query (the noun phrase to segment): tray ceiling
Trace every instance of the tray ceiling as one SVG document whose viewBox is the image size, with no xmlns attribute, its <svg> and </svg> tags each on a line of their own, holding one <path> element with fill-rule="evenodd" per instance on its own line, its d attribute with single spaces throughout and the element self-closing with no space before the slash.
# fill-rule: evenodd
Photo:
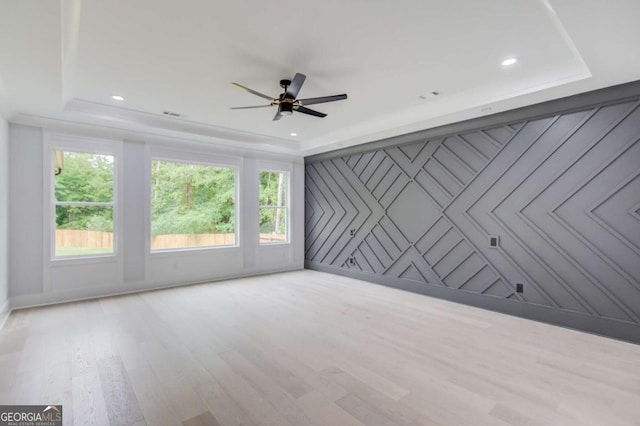
<svg viewBox="0 0 640 426">
<path fill-rule="evenodd" d="M 41 117 L 259 149 L 305 155 L 369 141 L 640 78 L 640 60 L 623 53 L 640 40 L 633 16 L 640 16 L 640 3 L 633 1 L 609 1 L 606 9 L 597 1 L 558 1 L 466 0 L 440 1 L 406 0 L 402 2 L 341 1 L 303 2 L 250 0 L 230 2 L 147 0 L 129 1 L 67 0 L 35 2 L 4 2 L 0 8 L 0 66 L 0 108 L 8 120 L 29 122 Z M 232 110 L 228 107 L 263 104 L 263 100 L 231 86 L 232 80 L 273 96 L 280 94 L 279 79 L 291 78 L 296 71 L 308 75 L 300 97 L 349 93 L 349 100 L 315 106 L 329 116 L 323 119 L 297 114 L 274 122 L 272 109 Z M 518 57 L 518 63 L 506 68 L 500 62 L 509 57 Z M 183 118 L 163 117 L 163 111 L 179 112 Z M 124 102 L 111 99 L 114 94 L 124 96 Z"/>
</svg>

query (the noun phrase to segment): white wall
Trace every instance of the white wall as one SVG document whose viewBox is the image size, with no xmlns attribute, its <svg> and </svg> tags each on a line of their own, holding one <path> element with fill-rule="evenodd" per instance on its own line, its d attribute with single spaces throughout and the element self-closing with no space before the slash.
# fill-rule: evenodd
<svg viewBox="0 0 640 426">
<path fill-rule="evenodd" d="M 65 132 L 11 124 L 10 129 L 10 190 L 12 202 L 10 208 L 10 243 L 11 261 L 9 285 L 9 300 L 12 308 L 198 282 L 204 282 L 233 277 L 303 268 L 304 250 L 304 166 L 302 157 L 293 157 L 231 149 L 207 144 L 165 140 L 149 140 L 148 136 L 116 140 L 97 130 Z M 45 190 L 49 177 L 43 173 L 43 161 L 48 160 L 51 144 L 66 138 L 78 139 L 89 146 L 103 140 L 115 140 L 121 148 L 121 179 L 122 245 L 115 257 L 78 260 L 52 260 L 49 247 L 53 224 L 48 212 L 49 192 Z M 184 159 L 222 159 L 237 166 L 239 171 L 239 246 L 175 252 L 150 253 L 150 228 L 149 196 L 150 188 L 150 163 L 152 156 L 180 156 Z M 289 244 L 260 245 L 257 232 L 258 202 L 257 175 L 261 168 L 274 167 L 291 172 L 291 240 Z"/>
<path fill-rule="evenodd" d="M 5 119 L 0 114 L 0 327 L 1 327 L 9 311 L 7 300 L 8 298 L 8 257 L 9 253 L 8 248 L 8 223 L 9 201 L 9 144 L 8 125 Z"/>
<path fill-rule="evenodd" d="M 9 273 L 9 298 L 27 294 L 42 293 L 42 244 L 43 239 L 42 220 L 42 202 L 43 198 L 42 177 L 42 130 L 38 128 L 12 125 L 9 128 L 9 172 L 10 176 L 9 233 L 10 262 Z"/>
</svg>

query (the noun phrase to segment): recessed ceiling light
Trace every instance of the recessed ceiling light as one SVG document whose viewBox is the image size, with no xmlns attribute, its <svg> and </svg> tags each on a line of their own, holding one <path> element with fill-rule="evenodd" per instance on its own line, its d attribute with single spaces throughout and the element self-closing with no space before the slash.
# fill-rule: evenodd
<svg viewBox="0 0 640 426">
<path fill-rule="evenodd" d="M 124 97 L 119 95 L 112 95 L 112 99 L 118 101 L 123 101 L 124 99 Z"/>
<path fill-rule="evenodd" d="M 297 133 L 295 132 L 291 132 L 290 135 L 295 137 L 296 135 L 297 137 Z"/>
<path fill-rule="evenodd" d="M 502 66 L 510 66 L 518 62 L 518 59 L 514 57 L 515 58 L 508 58 L 502 61 Z"/>
</svg>

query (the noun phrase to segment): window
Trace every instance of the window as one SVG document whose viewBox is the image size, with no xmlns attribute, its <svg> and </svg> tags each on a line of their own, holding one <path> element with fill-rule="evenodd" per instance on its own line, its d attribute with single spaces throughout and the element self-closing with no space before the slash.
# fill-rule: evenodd
<svg viewBox="0 0 640 426">
<path fill-rule="evenodd" d="M 113 155 L 59 150 L 53 152 L 54 159 L 54 194 L 53 201 L 55 213 L 55 257 L 97 255 L 114 253 L 114 177 L 115 163 Z"/>
<path fill-rule="evenodd" d="M 151 250 L 187 249 L 191 248 L 236 245 L 236 170 L 232 168 L 182 162 L 155 160 L 152 162 L 151 201 Z"/>
<path fill-rule="evenodd" d="M 289 219 L 288 198 L 289 176 L 287 172 L 275 171 L 261 171 L 259 178 L 259 200 L 260 206 L 259 211 L 260 243 L 279 243 L 288 241 L 288 225 Z"/>
</svg>

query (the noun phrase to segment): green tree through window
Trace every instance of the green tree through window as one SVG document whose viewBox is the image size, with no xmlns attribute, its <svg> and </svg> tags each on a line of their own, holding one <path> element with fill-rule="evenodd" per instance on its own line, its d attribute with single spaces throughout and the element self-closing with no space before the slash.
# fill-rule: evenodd
<svg viewBox="0 0 640 426">
<path fill-rule="evenodd" d="M 259 215 L 260 233 L 260 243 L 287 242 L 288 215 L 288 173 L 277 171 L 261 171 L 259 178 L 259 198 L 260 208 Z"/>
<path fill-rule="evenodd" d="M 113 253 L 114 166 L 114 156 L 99 154 L 68 151 L 64 151 L 61 156 L 63 161 L 59 173 L 55 176 L 54 195 L 56 229 L 55 242 L 55 256 L 83 255 Z"/>
<path fill-rule="evenodd" d="M 151 196 L 152 218 L 152 241 L 151 248 L 155 250 L 188 248 L 235 244 L 235 199 L 236 195 L 235 170 L 231 168 L 170 161 L 153 160 L 152 165 L 152 187 Z"/>
</svg>

